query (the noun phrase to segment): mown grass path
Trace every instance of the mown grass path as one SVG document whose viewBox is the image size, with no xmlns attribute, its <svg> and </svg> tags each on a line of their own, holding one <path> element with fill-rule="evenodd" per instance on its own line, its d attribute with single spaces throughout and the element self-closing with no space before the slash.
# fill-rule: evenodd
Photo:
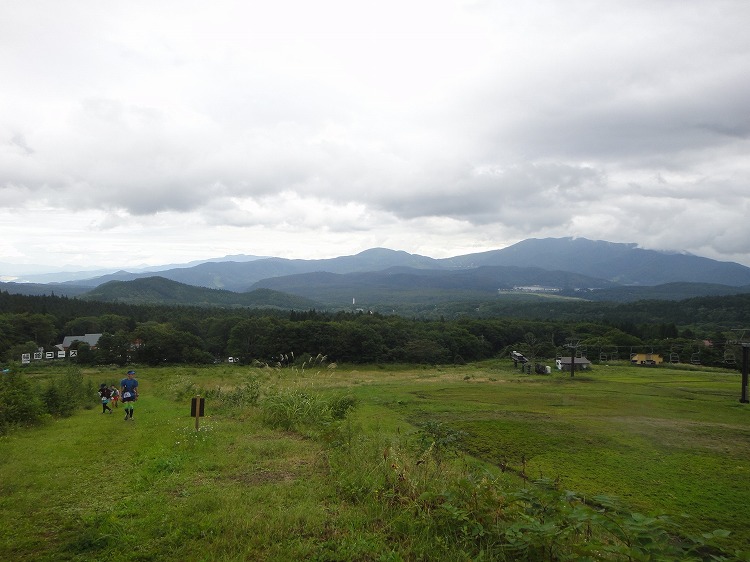
<svg viewBox="0 0 750 562">
<path fill-rule="evenodd" d="M 36 429 L 19 431 L 0 439 L 0 560 L 276 560 L 305 559 L 336 520 L 337 507 L 325 476 L 325 464 L 321 462 L 319 445 L 296 435 L 267 431 L 253 418 L 205 417 L 197 433 L 188 406 L 148 394 L 147 383 L 133 421 L 124 421 L 122 407 L 110 415 L 91 409 Z"/>
</svg>

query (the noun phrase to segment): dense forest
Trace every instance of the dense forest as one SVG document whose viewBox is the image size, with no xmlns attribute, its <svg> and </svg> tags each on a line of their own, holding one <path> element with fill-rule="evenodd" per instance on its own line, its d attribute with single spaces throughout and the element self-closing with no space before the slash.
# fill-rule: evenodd
<svg viewBox="0 0 750 562">
<path fill-rule="evenodd" d="M 502 301 L 440 306 L 440 317 L 389 315 L 360 311 L 282 310 L 105 303 L 58 296 L 24 296 L 0 292 L 0 360 L 7 363 L 20 362 L 22 354 L 43 350 L 52 352 L 65 336 L 102 333 L 95 350 L 82 341 L 71 344 L 78 356 L 69 360 L 84 364 L 119 364 L 211 363 L 232 358 L 240 363 L 302 361 L 307 357 L 325 355 L 331 361 L 351 363 L 416 363 L 437 364 L 460 363 L 502 356 L 517 348 L 531 358 L 548 361 L 558 355 L 569 355 L 571 346 L 592 360 L 626 359 L 636 352 L 659 353 L 667 360 L 715 365 L 738 364 L 741 350 L 730 342 L 740 338 L 750 316 L 750 295 L 693 298 L 682 301 L 643 301 L 625 304 L 578 301 Z"/>
</svg>

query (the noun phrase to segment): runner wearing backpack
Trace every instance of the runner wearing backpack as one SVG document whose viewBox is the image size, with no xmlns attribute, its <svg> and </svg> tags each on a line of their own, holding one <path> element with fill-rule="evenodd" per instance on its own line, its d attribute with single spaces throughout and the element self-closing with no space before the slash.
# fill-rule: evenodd
<svg viewBox="0 0 750 562">
<path fill-rule="evenodd" d="M 100 386 L 98 393 L 100 397 L 102 405 L 102 414 L 107 413 L 112 413 L 112 409 L 108 406 L 111 396 L 111 391 L 104 382 Z"/>
</svg>

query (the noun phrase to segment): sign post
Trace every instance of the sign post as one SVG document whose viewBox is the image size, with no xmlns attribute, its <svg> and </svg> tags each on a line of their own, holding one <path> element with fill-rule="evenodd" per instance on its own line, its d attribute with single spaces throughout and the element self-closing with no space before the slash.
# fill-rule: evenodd
<svg viewBox="0 0 750 562">
<path fill-rule="evenodd" d="M 195 427 L 196 431 L 199 431 L 199 423 L 200 417 L 204 416 L 205 403 L 205 399 L 198 395 L 191 399 L 191 416 L 195 418 Z"/>
</svg>

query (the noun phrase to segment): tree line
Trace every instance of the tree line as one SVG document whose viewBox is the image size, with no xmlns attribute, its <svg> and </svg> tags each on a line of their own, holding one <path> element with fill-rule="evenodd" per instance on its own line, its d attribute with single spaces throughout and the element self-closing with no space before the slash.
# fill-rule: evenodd
<svg viewBox="0 0 750 562">
<path fill-rule="evenodd" d="M 537 359 L 569 354 L 567 344 L 573 341 L 594 360 L 601 356 L 627 358 L 629 352 L 677 353 L 684 359 L 699 353 L 703 364 L 724 364 L 728 347 L 723 344 L 734 336 L 729 327 L 750 318 L 750 295 L 696 299 L 681 302 L 655 301 L 618 305 L 590 302 L 522 305 L 517 303 L 514 310 L 498 310 L 494 316 L 487 313 L 425 319 L 365 312 L 294 311 L 181 306 L 135 305 L 86 301 L 66 297 L 13 295 L 0 291 L 0 361 L 19 362 L 22 353 L 53 349 L 66 336 L 102 333 L 95 350 L 83 342 L 73 342 L 78 353 L 74 360 L 82 364 L 205 364 L 232 358 L 244 363 L 256 361 L 272 363 L 291 353 L 298 358 L 323 354 L 333 361 L 352 363 L 408 363 L 443 364 L 476 361 L 507 354 L 511 348 L 517 348 Z"/>
</svg>

